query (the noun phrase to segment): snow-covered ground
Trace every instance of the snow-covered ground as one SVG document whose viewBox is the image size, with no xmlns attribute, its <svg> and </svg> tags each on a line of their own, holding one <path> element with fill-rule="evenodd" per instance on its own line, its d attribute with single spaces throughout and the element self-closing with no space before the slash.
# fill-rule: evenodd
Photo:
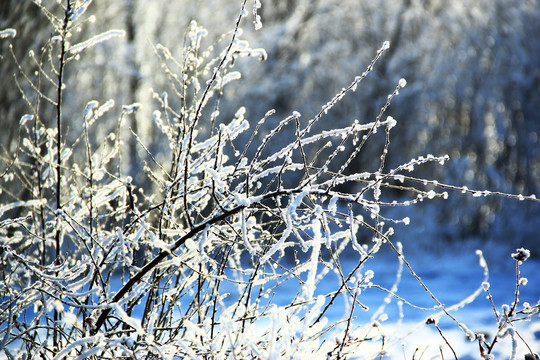
<svg viewBox="0 0 540 360">
<path fill-rule="evenodd" d="M 448 247 L 446 252 L 435 254 L 425 251 L 415 251 L 408 261 L 417 274 L 439 300 L 447 307 L 458 303 L 479 289 L 484 279 L 484 273 L 474 249 L 474 245 L 482 249 L 489 267 L 489 278 L 490 290 L 496 307 L 500 312 L 503 304 L 511 305 L 515 296 L 516 273 L 515 262 L 511 257 L 511 252 L 507 247 L 493 244 L 476 244 L 469 242 Z M 480 359 L 478 341 L 469 341 L 464 331 L 459 328 L 457 324 L 446 316 L 442 316 L 438 324 L 451 349 L 433 325 L 425 325 L 426 318 L 438 312 L 415 309 L 403 303 L 403 320 L 399 320 L 399 307 L 395 299 L 384 310 L 389 319 L 380 323 L 388 337 L 387 341 L 395 344 L 392 351 L 388 353 L 388 359 L 424 359 L 441 358 L 441 346 L 445 359 L 454 359 L 453 349 L 459 359 Z M 460 309 L 452 312 L 456 319 L 476 333 L 484 333 L 490 343 L 497 330 L 497 321 L 491 304 L 483 289 L 480 294 L 474 301 Z M 527 278 L 527 285 L 520 287 L 519 300 L 521 306 L 525 301 L 535 306 L 540 300 L 540 261 L 536 259 L 529 259 L 520 266 L 521 277 Z M 417 306 L 431 308 L 435 303 L 405 266 L 397 294 Z M 366 266 L 375 272 L 374 283 L 386 284 L 389 289 L 395 280 L 398 264 L 395 255 L 388 252 Z M 540 319 L 538 316 L 531 321 L 516 322 L 516 328 L 521 336 L 534 352 L 540 352 Z M 512 339 L 508 336 L 498 340 L 494 348 L 495 359 L 511 359 L 512 349 Z M 362 293 L 360 300 L 366 305 L 377 308 L 381 302 L 382 295 L 380 290 L 370 289 Z M 517 359 L 523 359 L 525 354 L 529 352 L 524 342 L 518 339 Z M 380 349 L 380 342 L 373 344 L 373 351 Z M 358 323 L 369 319 L 371 314 L 364 319 L 357 319 Z M 369 357 L 364 354 L 358 354 L 359 359 Z M 408 252 L 405 245 L 406 258 Z"/>
<path fill-rule="evenodd" d="M 380 309 L 386 315 L 377 330 L 370 333 L 372 341 L 363 342 L 358 353 L 349 358 L 360 359 L 378 359 L 382 341 L 380 334 L 384 334 L 385 345 L 392 344 L 391 350 L 386 353 L 385 359 L 455 359 L 480 359 L 479 343 L 468 339 L 466 334 L 455 321 L 433 307 L 437 304 L 404 265 L 397 291 L 397 295 L 417 308 L 390 296 L 391 302 L 381 309 L 387 293 L 378 288 L 364 289 L 358 298 L 360 302 L 368 307 L 368 311 L 357 311 L 353 324 L 352 337 L 363 339 L 374 318 L 380 318 Z M 476 297 L 465 305 L 450 312 L 455 319 L 474 333 L 483 333 L 490 344 L 497 332 L 497 320 L 492 306 L 481 284 L 486 280 L 484 269 L 480 264 L 477 251 L 481 249 L 489 270 L 487 281 L 496 309 L 500 312 L 504 304 L 511 306 L 515 298 L 516 270 L 511 248 L 504 245 L 471 241 L 443 245 L 446 250 L 435 253 L 420 247 L 404 246 L 405 257 L 415 272 L 438 300 L 448 309 L 477 293 Z M 374 270 L 373 283 L 390 290 L 394 284 L 399 267 L 397 257 L 393 252 L 382 250 L 368 261 L 362 271 Z M 540 263 L 538 259 L 530 258 L 520 266 L 520 277 L 528 280 L 526 286 L 520 286 L 518 310 L 526 301 L 533 306 L 540 302 Z M 518 334 L 516 359 L 524 359 L 524 355 L 531 351 L 540 353 L 540 318 L 537 316 L 530 321 L 514 322 Z M 495 359 L 512 359 L 512 338 L 507 336 L 497 340 L 492 352 Z M 273 301 L 279 305 L 289 304 L 297 289 L 297 283 L 292 282 L 289 287 L 283 284 Z M 326 314 L 329 324 L 347 317 L 349 307 L 335 305 Z M 332 292 L 337 284 L 323 280 L 318 284 L 317 293 L 324 294 Z M 343 328 L 327 336 L 328 341 L 342 340 Z M 426 320 L 431 316 L 437 317 L 442 336 L 434 325 L 426 325 Z M 356 266 L 355 259 L 351 258 L 342 263 L 344 270 Z M 268 330 L 264 320 L 260 320 L 261 334 Z"/>
<path fill-rule="evenodd" d="M 437 298 L 449 309 L 475 293 L 480 294 L 469 303 L 451 312 L 455 319 L 473 332 L 485 334 L 487 341 L 491 342 L 497 331 L 497 320 L 491 303 L 482 287 L 486 278 L 476 250 L 481 248 L 489 269 L 489 289 L 496 308 L 499 312 L 504 304 L 511 305 L 515 297 L 516 272 L 515 263 L 511 256 L 512 250 L 507 246 L 469 241 L 447 246 L 447 251 L 438 254 L 425 250 L 415 249 L 413 256 L 407 257 L 407 246 L 404 251 L 411 267 Z M 385 359 L 454 359 L 454 352 L 458 359 L 481 359 L 478 341 L 470 341 L 463 330 L 450 318 L 441 314 L 440 310 L 426 310 L 415 308 L 405 303 L 400 304 L 391 296 L 391 302 L 381 311 L 388 316 L 386 320 L 380 322 L 380 333 L 385 335 L 385 344 L 392 344 L 391 350 L 386 353 Z M 397 257 L 391 251 L 382 251 L 367 263 L 363 271 L 374 270 L 373 283 L 389 289 L 393 287 L 399 267 Z M 358 300 L 369 308 L 368 312 L 357 311 L 353 324 L 359 338 L 364 338 L 366 329 L 370 327 L 371 321 L 388 294 L 377 288 L 363 290 Z M 520 276 L 528 280 L 526 285 L 520 287 L 518 310 L 525 301 L 535 306 L 540 300 L 540 260 L 529 259 L 520 266 Z M 405 266 L 397 292 L 398 296 L 418 307 L 432 308 L 437 304 Z M 537 315 L 533 320 L 513 323 L 523 341 L 518 338 L 516 359 L 524 359 L 524 355 L 530 352 L 540 352 L 540 319 Z M 363 342 L 359 352 L 352 359 L 378 359 L 382 340 L 377 331 L 372 331 L 373 341 Z M 510 335 L 497 340 L 492 352 L 495 359 L 512 359 L 512 340 Z M 286 296 L 295 293 L 297 284 L 292 284 L 289 290 L 286 283 L 273 301 L 283 306 L 290 300 Z M 326 315 L 330 323 L 346 317 L 348 309 L 339 305 L 333 307 Z M 316 292 L 323 293 L 331 292 L 335 283 L 321 281 Z M 438 324 L 444 339 L 434 325 L 425 325 L 428 317 L 440 315 Z M 341 339 L 343 332 L 341 328 L 337 334 L 329 334 L 328 340 L 332 342 L 334 337 Z M 352 257 L 349 264 L 343 263 L 343 268 L 356 266 Z M 266 330 L 264 320 L 260 324 L 262 333 Z"/>
</svg>

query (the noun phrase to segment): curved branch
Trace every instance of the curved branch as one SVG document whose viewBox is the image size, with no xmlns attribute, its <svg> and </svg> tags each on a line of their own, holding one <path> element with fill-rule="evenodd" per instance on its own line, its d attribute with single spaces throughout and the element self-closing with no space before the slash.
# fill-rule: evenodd
<svg viewBox="0 0 540 360">
<path fill-rule="evenodd" d="M 166 250 L 161 250 L 158 254 L 152 261 L 148 263 L 123 286 L 113 298 L 112 303 L 117 302 L 123 298 L 131 289 L 138 282 L 149 272 L 154 268 L 163 260 L 182 245 L 189 239 L 193 237 L 198 233 L 204 230 L 208 225 L 212 225 L 225 219 L 235 214 L 245 207 L 244 204 L 233 208 L 199 225 L 194 227 L 186 234 L 176 241 L 170 249 Z M 112 308 L 106 308 L 101 314 L 98 319 L 94 328 L 92 329 L 91 334 L 95 335 L 99 329 L 104 323 L 108 316 Z"/>
<path fill-rule="evenodd" d="M 168 256 L 182 245 L 188 240 L 204 230 L 208 226 L 213 225 L 228 218 L 247 207 L 247 205 L 244 204 L 238 205 L 194 227 L 187 233 L 176 241 L 170 249 L 165 250 L 161 250 L 158 254 L 152 261 L 148 263 L 123 286 L 113 298 L 111 302 L 117 302 L 123 298 L 131 289 L 136 284 L 149 272 Z M 256 203 L 259 203 L 269 199 L 285 195 L 288 195 L 300 192 L 299 188 L 284 190 L 280 190 L 262 195 Z M 103 325 L 109 314 L 112 308 L 109 307 L 101 313 L 94 327 L 90 332 L 94 336 Z"/>
</svg>

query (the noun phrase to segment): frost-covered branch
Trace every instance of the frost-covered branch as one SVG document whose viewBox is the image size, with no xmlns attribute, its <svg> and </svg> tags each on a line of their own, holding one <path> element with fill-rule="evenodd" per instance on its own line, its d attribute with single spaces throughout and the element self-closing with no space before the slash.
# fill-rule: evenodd
<svg viewBox="0 0 540 360">
<path fill-rule="evenodd" d="M 163 44 L 147 45 L 157 58 L 156 79 L 161 75 L 168 83 L 157 82 L 151 99 L 132 99 L 126 104 L 103 98 L 76 99 L 75 83 L 65 81 L 70 70 L 86 77 L 94 69 L 82 67 L 80 59 L 122 36 L 122 30 L 106 30 L 90 34 L 94 1 L 61 1 L 58 6 L 39 5 L 53 34 L 32 58 L 37 70 L 32 74 L 12 52 L 19 74 L 18 86 L 29 112 L 17 118 L 19 139 L 16 156 L 7 157 L 0 185 L 0 273 L 1 277 L 0 348 L 8 358 L 36 356 L 46 359 L 183 358 L 345 358 L 367 353 L 380 358 L 401 338 L 387 324 L 387 310 L 397 301 L 402 322 L 404 306 L 423 312 L 433 322 L 449 348 L 454 347 L 435 322 L 444 317 L 470 337 L 478 340 L 484 356 L 490 355 L 499 338 L 510 337 L 517 348 L 522 343 L 513 323 L 538 315 L 538 305 L 519 305 L 519 290 L 528 282 L 520 276 L 519 266 L 530 254 L 524 249 L 514 254 L 517 272 L 514 302 L 498 313 L 492 299 L 499 336 L 489 344 L 453 313 L 489 289 L 487 264 L 479 252 L 484 281 L 470 295 L 451 305 L 444 304 L 417 272 L 393 234 L 412 222 L 410 217 L 393 211 L 418 206 L 425 201 L 445 201 L 454 193 L 539 202 L 534 195 L 522 196 L 445 184 L 418 174 L 418 170 L 447 165 L 448 156 L 427 154 L 396 162 L 391 156 L 396 140 L 400 119 L 386 115 L 407 82 L 403 79 L 388 85 L 388 96 L 379 104 L 373 103 L 373 117 L 339 124 L 325 120 L 348 98 L 356 98 L 391 44 L 384 42 L 362 73 L 306 119 L 297 110 L 284 114 L 272 109 L 257 119 L 229 87 L 241 81 L 240 57 L 268 58 L 264 49 L 252 48 L 241 30 L 250 3 L 244 0 L 231 31 L 211 42 L 208 30 L 192 20 L 179 49 L 169 49 Z M 427 306 L 409 298 L 399 289 L 407 270 L 429 300 Z M 380 260 L 385 249 L 397 263 L 393 279 L 383 279 L 369 267 Z M 261 1 L 252 1 L 254 28 L 261 29 Z M 0 41 L 6 37 L 16 46 L 21 33 L 9 28 L 0 32 Z M 360 165 L 357 161 L 372 142 L 379 152 Z M 378 293 L 376 308 L 364 301 L 366 290 Z M 84 104 L 75 112 L 69 110 L 70 101 Z M 146 128 L 131 118 L 152 119 Z M 131 139 L 137 148 L 125 147 Z M 235 111 L 221 111 L 224 104 Z M 307 15 L 315 16 L 316 6 Z"/>
</svg>

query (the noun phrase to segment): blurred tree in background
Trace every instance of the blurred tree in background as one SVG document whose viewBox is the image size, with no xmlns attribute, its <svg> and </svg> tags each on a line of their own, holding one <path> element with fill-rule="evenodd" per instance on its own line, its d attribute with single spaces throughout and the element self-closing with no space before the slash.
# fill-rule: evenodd
<svg viewBox="0 0 540 360">
<path fill-rule="evenodd" d="M 282 116 L 298 109 L 305 120 L 319 111 L 319 104 L 324 103 L 363 69 L 382 42 L 389 39 L 391 47 L 355 97 L 345 98 L 328 117 L 334 124 L 348 124 L 356 118 L 362 123 L 374 120 L 392 87 L 403 76 L 409 83 L 388 112 L 399 121 L 390 147 L 404 150 L 391 152 L 388 160 L 395 165 L 419 154 L 450 155 L 452 161 L 439 172 L 438 181 L 452 184 L 459 183 L 470 187 L 526 194 L 539 194 L 540 180 L 540 0 L 466 0 L 450 2 L 441 0 L 362 1 L 344 0 L 278 0 L 266 3 L 259 10 L 266 31 L 256 32 L 250 23 L 244 24 L 244 36 L 254 46 L 266 48 L 268 61 L 241 65 L 244 76 L 220 101 L 221 121 L 232 118 L 239 105 L 245 106 L 252 126 L 272 107 Z M 159 44 L 164 44 L 179 56 L 185 40 L 183 33 L 194 18 L 210 31 L 204 40 L 208 47 L 221 40 L 211 36 L 229 31 L 241 5 L 236 0 L 180 1 L 150 0 L 103 0 L 90 5 L 101 20 L 87 25 L 84 30 L 98 34 L 107 29 L 124 29 L 126 37 L 103 43 L 86 53 L 74 71 L 66 70 L 65 81 L 72 89 L 65 98 L 66 133 L 81 126 L 82 110 L 89 100 L 115 99 L 115 112 L 125 121 L 120 130 L 126 134 L 125 158 L 141 150 L 129 130 L 130 126 L 156 154 L 162 145 L 154 129 L 151 110 L 160 96 L 149 91 L 168 87 L 166 72 L 156 73 L 161 66 Z M 46 17 L 32 1 L 8 0 L 0 4 L 0 29 L 15 28 L 20 45 L 14 46 L 12 56 L 9 40 L 0 39 L 0 72 L 3 82 L 0 92 L 1 152 L 2 172 L 16 153 L 18 121 L 28 108 L 17 87 L 29 86 L 16 62 L 26 69 L 34 60 L 23 49 L 34 48 L 37 55 L 49 36 Z M 494 197 L 480 202 L 452 193 L 449 201 L 440 202 L 440 207 L 418 207 L 422 220 L 438 225 L 437 235 L 449 238 L 479 236 L 511 242 L 517 246 L 530 246 L 538 241 L 535 235 L 540 222 L 540 211 L 535 203 L 517 203 Z M 357 169 L 374 161 L 367 161 L 381 150 L 375 143 L 373 149 L 365 149 L 353 165 Z M 142 110 L 125 118 L 121 116 L 122 106 L 136 101 L 143 105 Z M 141 164 L 124 161 L 136 184 Z M 101 134 L 96 126 L 92 138 L 98 143 L 114 124 L 103 125 Z M 14 186 L 0 196 L 23 190 Z"/>
</svg>

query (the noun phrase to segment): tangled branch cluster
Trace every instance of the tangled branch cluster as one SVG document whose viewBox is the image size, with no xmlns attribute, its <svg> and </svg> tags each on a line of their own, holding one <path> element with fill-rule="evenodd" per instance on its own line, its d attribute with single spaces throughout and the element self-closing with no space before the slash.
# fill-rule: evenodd
<svg viewBox="0 0 540 360">
<path fill-rule="evenodd" d="M 226 84 L 241 77 L 234 67 L 237 57 L 251 56 L 263 59 L 268 55 L 241 39 L 240 22 L 248 13 L 243 10 L 223 50 L 201 48 L 207 31 L 193 21 L 188 30 L 181 58 L 175 58 L 163 44 L 153 47 L 172 86 L 176 106 L 169 103 L 169 93 L 154 94 L 159 106 L 153 113 L 153 123 L 167 143 L 167 152 L 153 153 L 143 137 L 132 130 L 126 135 L 126 123 L 142 106 L 137 103 L 123 106 L 119 117 L 113 116 L 115 102 L 91 100 L 80 115 L 77 136 L 67 137 L 62 111 L 69 84 L 63 83 L 63 72 L 92 47 L 121 34 L 112 30 L 70 46 L 69 40 L 74 29 L 85 24 L 84 16 L 89 2 L 64 1 L 63 17 L 42 6 L 55 32 L 39 56 L 37 78 L 20 67 L 23 83 L 18 87 L 28 103 L 29 113 L 21 118 L 18 151 L 2 173 L 3 202 L 0 206 L 0 239 L 2 248 L 1 349 L 9 359 L 31 354 L 45 359 L 78 358 L 293 358 L 316 357 L 343 358 L 360 352 L 373 357 L 384 353 L 389 345 L 381 324 L 385 317 L 378 310 L 368 324 L 354 323 L 357 312 L 370 310 L 362 301 L 362 290 L 382 287 L 374 283 L 374 273 L 363 266 L 384 246 L 389 246 L 434 299 L 434 308 L 454 317 L 419 278 L 404 257 L 401 244 L 392 242 L 393 223 L 409 224 L 409 218 L 385 218 L 384 207 L 408 206 L 437 197 L 447 198 L 449 189 L 484 195 L 512 195 L 466 189 L 415 177 L 414 168 L 429 163 L 444 163 L 449 157 L 428 155 L 389 169 L 386 161 L 396 120 L 384 113 L 407 81 L 401 79 L 373 121 L 319 131 L 315 126 L 345 96 L 351 96 L 390 45 L 385 42 L 366 69 L 308 120 L 296 112 L 276 123 L 268 134 L 261 133 L 263 123 L 276 121 L 272 110 L 252 129 L 242 106 L 232 119 L 221 119 L 218 105 Z M 381 136 L 384 140 L 379 159 L 374 159 L 375 171 L 351 169 L 350 164 L 370 139 Z M 124 154 L 126 137 L 136 140 L 144 167 L 135 179 L 127 170 L 133 158 Z M 95 127 L 109 127 L 108 136 L 98 141 L 90 135 Z M 284 146 L 274 140 L 286 133 L 295 133 L 294 140 Z M 504 318 L 534 312 L 514 308 Z M 328 321 L 328 312 L 341 307 L 339 318 Z M 20 183 L 21 193 L 10 192 L 8 184 Z M 354 258 L 355 268 L 346 268 L 344 258 Z M 54 125 L 46 116 L 49 110 L 56 115 Z M 399 298 L 394 289 L 384 289 L 391 296 Z M 396 191 L 407 195 L 394 201 Z"/>
</svg>

